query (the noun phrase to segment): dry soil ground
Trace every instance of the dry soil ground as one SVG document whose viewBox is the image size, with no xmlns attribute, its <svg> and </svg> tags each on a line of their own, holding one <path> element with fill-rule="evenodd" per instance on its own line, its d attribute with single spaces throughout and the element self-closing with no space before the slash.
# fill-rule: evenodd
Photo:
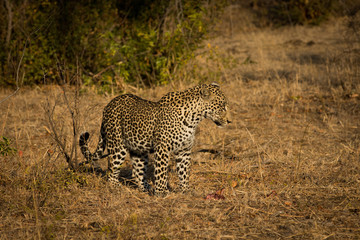
<svg viewBox="0 0 360 240">
<path fill-rule="evenodd" d="M 274 30 L 240 26 L 223 27 L 220 37 L 210 40 L 199 54 L 193 67 L 199 67 L 208 82 L 218 81 L 231 102 L 232 124 L 222 129 L 216 127 L 212 122 L 205 120 L 199 128 L 196 145 L 193 150 L 192 174 L 190 180 L 192 191 L 186 194 L 173 192 L 165 197 L 149 196 L 126 184 L 118 189 L 111 188 L 103 178 L 92 173 L 83 173 L 66 170 L 67 165 L 64 157 L 50 136 L 51 130 L 44 110 L 48 104 L 57 104 L 53 116 L 61 140 L 66 139 L 67 149 L 72 143 L 72 122 L 66 106 L 61 88 L 54 86 L 31 89 L 22 88 L 18 94 L 0 104 L 0 135 L 10 138 L 18 152 L 14 155 L 0 157 L 0 239 L 286 239 L 360 239 L 360 233 L 360 69 L 360 56 L 359 35 L 346 26 L 348 19 L 337 19 L 318 27 L 288 27 Z M 92 136 L 90 148 L 94 149 L 97 141 L 102 109 L 113 96 L 101 96 L 88 92 L 80 95 L 79 120 L 80 131 L 88 130 Z M 128 87 L 127 91 L 151 100 L 159 99 L 166 92 L 186 89 L 189 85 L 187 81 L 177 81 L 167 86 L 148 89 L 137 89 Z M 207 195 L 223 188 L 225 200 L 203 200 Z M 171 185 L 176 188 L 176 176 L 170 169 Z M 68 100 L 72 102 L 73 91 L 67 88 Z M 10 90 L 1 90 L 1 99 L 9 94 Z M 131 165 L 126 163 L 124 169 L 124 177 Z M 106 160 L 102 159 L 101 165 L 106 170 Z M 249 22 L 239 17 L 231 20 Z"/>
</svg>

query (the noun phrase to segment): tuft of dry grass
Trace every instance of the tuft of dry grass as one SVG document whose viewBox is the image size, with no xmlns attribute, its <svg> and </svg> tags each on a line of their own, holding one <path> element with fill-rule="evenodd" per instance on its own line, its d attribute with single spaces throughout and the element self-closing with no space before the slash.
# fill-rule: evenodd
<svg viewBox="0 0 360 240">
<path fill-rule="evenodd" d="M 62 90 L 54 86 L 20 90 L 18 94 L 0 105 L 0 135 L 12 138 L 14 147 L 22 152 L 12 156 L 2 156 L 0 162 L 0 239 L 241 239 L 284 239 L 358 239 L 360 235 L 360 136 L 360 74 L 360 41 L 346 27 L 346 19 L 337 19 L 324 26 L 311 28 L 303 27 L 284 28 L 275 30 L 251 28 L 211 40 L 196 61 L 210 81 L 219 81 L 230 102 L 233 123 L 222 130 L 209 121 L 202 122 L 199 128 L 196 145 L 193 150 L 192 174 L 190 180 L 192 191 L 186 194 L 173 192 L 164 198 L 149 196 L 126 184 L 118 189 L 111 188 L 103 178 L 93 173 L 74 172 L 66 169 L 67 165 L 64 158 L 50 137 L 43 109 L 47 97 L 57 104 L 55 118 L 64 138 L 71 135 L 71 118 L 67 115 L 66 104 L 61 100 Z M 113 96 L 98 96 L 90 92 L 80 96 L 80 121 L 81 131 L 89 131 L 92 136 L 90 147 L 95 150 L 103 109 Z M 149 100 L 156 100 L 169 91 L 187 89 L 188 83 L 177 82 L 171 85 L 149 89 L 129 89 L 129 91 Z M 225 200 L 203 200 L 207 195 L 223 188 Z M 171 165 L 170 182 L 174 188 L 177 184 L 177 179 Z M 0 99 L 9 93 L 5 90 L 1 90 Z M 130 167 L 128 161 L 124 167 L 124 175 Z M 105 158 L 100 164 L 105 168 L 107 164 Z"/>
</svg>

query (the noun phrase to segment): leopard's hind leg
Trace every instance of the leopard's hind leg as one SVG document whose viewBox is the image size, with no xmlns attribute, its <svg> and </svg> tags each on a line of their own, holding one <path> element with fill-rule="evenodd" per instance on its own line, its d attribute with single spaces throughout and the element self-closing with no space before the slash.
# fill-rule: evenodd
<svg viewBox="0 0 360 240">
<path fill-rule="evenodd" d="M 134 152 L 130 152 L 133 168 L 132 174 L 135 179 L 137 185 L 141 191 L 145 192 L 150 191 L 150 186 L 147 181 L 146 176 L 147 169 L 148 165 L 148 154 L 146 153 L 139 154 Z"/>
<path fill-rule="evenodd" d="M 120 139 L 113 139 L 109 138 L 107 143 L 107 147 L 109 154 L 108 158 L 109 160 L 109 166 L 108 164 L 109 172 L 108 179 L 112 186 L 118 186 L 120 185 L 120 181 L 119 180 L 121 167 L 125 159 L 127 152 L 125 146 L 121 143 Z"/>
</svg>

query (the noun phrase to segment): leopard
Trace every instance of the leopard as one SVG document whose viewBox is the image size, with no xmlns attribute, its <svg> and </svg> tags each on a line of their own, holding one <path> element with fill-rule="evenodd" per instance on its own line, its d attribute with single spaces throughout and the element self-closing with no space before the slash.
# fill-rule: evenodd
<svg viewBox="0 0 360 240">
<path fill-rule="evenodd" d="M 189 183 L 191 159 L 191 152 L 195 139 L 195 133 L 200 122 L 204 119 L 210 119 L 219 127 L 224 127 L 230 123 L 229 102 L 217 83 L 201 84 L 183 91 L 169 92 L 157 101 L 149 101 L 132 94 L 125 94 L 117 96 L 108 103 L 104 109 L 98 144 L 94 153 L 90 152 L 88 145 L 90 135 L 87 131 L 80 135 L 79 142 L 81 151 L 85 158 L 85 163 L 94 163 L 103 157 L 106 149 L 108 160 L 108 180 L 111 185 L 117 186 L 121 185 L 119 178 L 121 167 L 128 153 L 132 163 L 132 174 L 139 189 L 144 192 L 152 192 L 156 194 L 168 194 L 170 189 L 168 182 L 168 170 L 170 158 L 175 161 L 180 191 L 185 192 L 189 190 Z M 149 160 L 149 154 L 153 154 L 154 166 L 154 188 L 149 185 L 146 175 Z"/>
</svg>

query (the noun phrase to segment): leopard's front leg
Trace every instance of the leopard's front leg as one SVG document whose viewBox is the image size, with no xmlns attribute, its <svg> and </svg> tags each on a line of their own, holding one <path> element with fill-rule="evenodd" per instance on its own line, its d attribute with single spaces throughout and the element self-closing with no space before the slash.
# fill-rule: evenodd
<svg viewBox="0 0 360 240">
<path fill-rule="evenodd" d="M 155 163 L 155 174 L 154 172 L 155 178 L 155 194 L 165 194 L 169 192 L 168 185 L 168 173 L 169 155 L 170 157 L 169 151 L 165 145 L 164 145 L 159 144 L 155 149 L 154 157 Z"/>
<path fill-rule="evenodd" d="M 191 159 L 190 156 L 191 152 L 190 150 L 186 150 L 176 155 L 176 171 L 178 175 L 180 182 L 180 190 L 184 192 L 185 191 L 189 189 L 189 183 Z"/>
</svg>

